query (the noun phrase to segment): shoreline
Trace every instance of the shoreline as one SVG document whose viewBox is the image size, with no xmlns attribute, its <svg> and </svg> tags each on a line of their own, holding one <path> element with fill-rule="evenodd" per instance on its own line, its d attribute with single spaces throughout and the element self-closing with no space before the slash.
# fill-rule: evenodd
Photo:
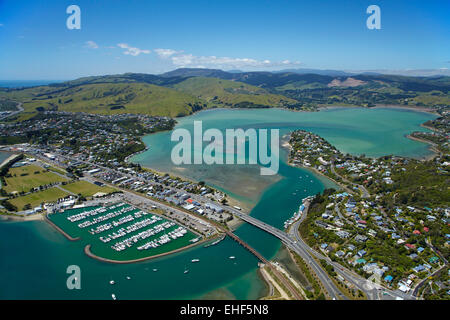
<svg viewBox="0 0 450 320">
<path fill-rule="evenodd" d="M 342 189 L 348 192 L 349 192 L 349 189 L 345 186 L 341 185 L 340 183 L 314 168 L 301 165 L 297 165 L 293 164 L 290 160 L 290 152 L 292 147 L 291 146 L 289 142 L 289 139 L 281 144 L 281 146 L 287 150 L 288 154 L 288 158 L 286 162 L 286 164 L 292 167 L 305 169 L 314 174 L 318 175 L 317 179 L 320 180 L 323 178 L 333 183 L 338 186 Z M 291 134 L 286 135 L 289 137 L 290 135 Z"/>
<path fill-rule="evenodd" d="M 440 155 L 440 151 L 437 149 L 436 148 L 436 144 L 433 143 L 433 142 L 423 139 L 418 138 L 410 135 L 409 133 L 408 135 L 406 135 L 407 138 L 412 140 L 428 144 L 429 148 L 428 149 L 433 153 L 430 155 L 421 157 L 421 159 L 419 160 L 428 161 L 432 160 Z"/>
<path fill-rule="evenodd" d="M 435 110 L 430 108 L 424 107 L 402 106 L 404 105 L 385 105 L 379 104 L 381 105 L 377 105 L 374 107 L 366 107 L 369 109 L 393 109 L 408 110 L 417 112 L 421 112 L 435 115 L 440 116 Z"/>
<path fill-rule="evenodd" d="M 4 215 L 0 215 L 0 221 L 16 221 L 20 222 L 33 221 L 44 221 L 44 216 L 40 214 L 35 214 L 27 216 L 23 216 L 12 214 L 2 214 Z"/>
</svg>

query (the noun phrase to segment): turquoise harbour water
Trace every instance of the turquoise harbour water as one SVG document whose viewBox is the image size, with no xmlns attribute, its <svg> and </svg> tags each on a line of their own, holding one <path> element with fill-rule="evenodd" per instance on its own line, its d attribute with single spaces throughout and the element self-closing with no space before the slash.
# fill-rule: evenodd
<svg viewBox="0 0 450 320">
<path fill-rule="evenodd" d="M 70 242 L 45 222 L 38 221 L 28 222 L 0 222 L 0 299 L 111 299 L 112 292 L 120 299 L 195 299 L 208 298 L 257 299 L 267 291 L 257 274 L 257 260 L 251 254 L 228 238 L 217 245 L 206 248 L 199 246 L 170 256 L 128 265 L 109 264 L 91 259 L 84 254 L 82 242 Z M 275 109 L 259 110 L 215 110 L 203 112 L 179 120 L 177 127 L 191 128 L 194 120 L 203 120 L 203 128 L 279 128 L 282 135 L 294 129 L 305 129 L 318 133 L 344 152 L 374 156 L 389 154 L 420 157 L 430 154 L 427 145 L 405 138 L 406 134 L 416 130 L 425 130 L 419 124 L 436 117 L 430 114 L 390 109 L 335 109 L 314 113 L 292 112 Z M 144 137 L 144 141 L 151 148 L 146 152 L 136 156 L 131 160 L 161 171 L 177 173 L 189 178 L 208 182 L 254 206 L 250 214 L 281 229 L 284 221 L 298 208 L 302 198 L 319 192 L 332 184 L 304 169 L 294 168 L 286 165 L 286 152 L 281 153 L 280 169 L 277 177 L 266 178 L 259 176 L 259 170 L 245 166 L 188 166 L 183 169 L 173 167 L 170 160 L 170 131 Z M 275 255 L 281 246 L 279 240 L 245 223 L 236 230 L 236 234 L 269 259 Z M 66 285 L 66 267 L 73 264 L 81 267 L 81 290 L 67 290 Z M 190 263 L 193 258 L 201 259 L 198 263 Z M 252 188 L 248 186 L 254 184 L 265 188 Z M 110 285 L 109 280 L 115 280 L 116 285 Z M 182 273 L 186 268 L 190 270 L 188 274 Z M 228 259 L 231 255 L 236 256 L 235 260 Z"/>
</svg>

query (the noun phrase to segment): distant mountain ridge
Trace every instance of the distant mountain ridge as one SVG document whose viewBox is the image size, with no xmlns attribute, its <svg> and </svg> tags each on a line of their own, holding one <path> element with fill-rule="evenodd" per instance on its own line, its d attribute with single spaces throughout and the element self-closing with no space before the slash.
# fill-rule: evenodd
<svg viewBox="0 0 450 320">
<path fill-rule="evenodd" d="M 174 117 L 187 115 L 199 110 L 216 107 L 247 108 L 285 107 L 293 109 L 314 110 L 323 105 L 373 106 L 377 104 L 395 104 L 432 107 L 450 105 L 450 77 L 445 76 L 423 77 L 411 77 L 395 75 L 371 74 L 351 74 L 334 70 L 322 70 L 322 74 L 308 73 L 314 69 L 291 70 L 276 72 L 228 72 L 218 69 L 182 68 L 158 75 L 139 73 L 130 73 L 111 75 L 85 77 L 69 81 L 42 86 L 14 89 L 0 88 L 0 110 L 1 102 L 16 101 L 22 102 L 26 112 L 30 113 L 45 110 L 79 111 L 110 114 L 119 113 L 139 113 Z"/>
</svg>

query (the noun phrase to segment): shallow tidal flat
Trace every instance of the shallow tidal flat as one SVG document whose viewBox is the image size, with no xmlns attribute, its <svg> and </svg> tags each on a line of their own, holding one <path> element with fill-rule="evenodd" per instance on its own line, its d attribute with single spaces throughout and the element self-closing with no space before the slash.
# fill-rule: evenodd
<svg viewBox="0 0 450 320">
<path fill-rule="evenodd" d="M 437 117 L 431 114 L 400 109 L 384 108 L 371 109 L 363 108 L 334 108 L 317 112 L 294 112 L 282 109 L 242 110 L 219 109 L 203 111 L 188 117 L 178 119 L 178 123 L 175 129 L 182 128 L 189 130 L 192 134 L 194 121 L 202 121 L 203 132 L 210 128 L 217 128 L 223 132 L 227 129 L 241 128 L 245 130 L 249 128 L 262 129 L 279 129 L 281 137 L 296 129 L 308 130 L 321 136 L 326 139 L 344 153 L 359 154 L 374 157 L 392 154 L 410 157 L 423 158 L 432 154 L 428 145 L 423 143 L 406 138 L 407 134 L 413 131 L 429 131 L 419 125 L 428 120 Z M 278 175 L 270 176 L 261 176 L 257 165 L 174 165 L 171 160 L 171 150 L 177 143 L 171 141 L 171 132 L 161 132 L 144 137 L 144 142 L 150 149 L 131 158 L 131 161 L 156 170 L 170 173 L 198 181 L 204 181 L 244 203 L 249 207 L 253 207 L 259 200 L 264 191 L 284 177 L 281 169 Z M 280 162 L 286 163 L 287 158 L 286 151 L 280 150 Z"/>
</svg>

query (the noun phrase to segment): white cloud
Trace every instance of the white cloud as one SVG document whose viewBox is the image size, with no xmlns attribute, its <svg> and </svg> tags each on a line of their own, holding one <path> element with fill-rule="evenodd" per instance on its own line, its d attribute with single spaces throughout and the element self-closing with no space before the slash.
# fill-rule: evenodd
<svg viewBox="0 0 450 320">
<path fill-rule="evenodd" d="M 162 59 L 168 58 L 173 55 L 182 53 L 184 51 L 178 51 L 171 49 L 162 49 L 158 48 L 160 49 L 154 49 L 154 50 L 160 58 L 164 58 Z"/>
<path fill-rule="evenodd" d="M 93 41 L 87 41 L 86 43 L 86 47 L 93 49 L 96 49 L 100 47 Z"/>
<path fill-rule="evenodd" d="M 123 49 L 127 49 L 123 52 L 126 56 L 127 55 L 137 56 L 142 53 L 144 54 L 148 54 L 152 51 L 148 50 L 141 49 L 134 47 L 132 47 L 127 44 L 123 43 L 119 43 L 117 46 Z"/>
<path fill-rule="evenodd" d="M 263 60 L 258 60 L 250 58 L 234 58 L 228 57 L 206 56 L 197 56 L 190 54 L 186 54 L 182 51 L 178 51 L 170 49 L 156 49 L 154 50 L 161 59 L 170 59 L 171 63 L 176 67 L 189 67 L 208 68 L 231 69 L 261 68 L 266 68 L 284 66 L 282 67 L 291 66 L 298 66 L 301 62 L 292 62 L 289 60 L 284 60 L 280 62 L 273 62 L 267 59 Z"/>
</svg>

